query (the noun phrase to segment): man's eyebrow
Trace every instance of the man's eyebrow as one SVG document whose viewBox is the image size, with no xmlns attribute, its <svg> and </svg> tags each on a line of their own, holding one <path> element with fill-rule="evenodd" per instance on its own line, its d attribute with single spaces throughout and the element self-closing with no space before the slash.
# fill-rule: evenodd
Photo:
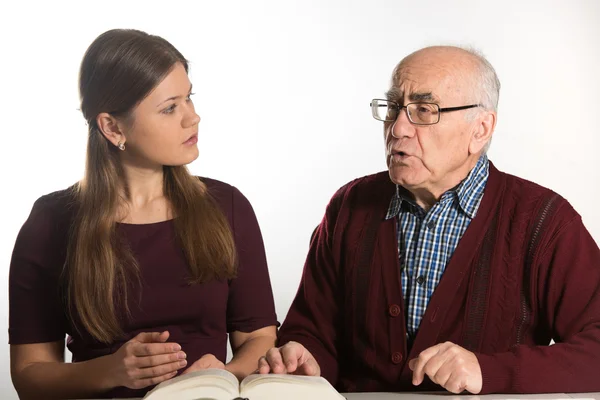
<svg viewBox="0 0 600 400">
<path fill-rule="evenodd" d="M 157 105 L 157 107 L 158 107 L 164 103 L 171 100 L 175 100 L 183 96 L 173 96 L 166 99 Z M 190 84 L 190 88 L 188 94 L 192 92 L 192 84 Z"/>
<path fill-rule="evenodd" d="M 437 100 L 436 96 L 434 96 L 432 92 L 414 92 L 416 93 L 411 93 L 408 97 L 411 102 L 432 101 L 433 101 Z"/>
<path fill-rule="evenodd" d="M 416 92 L 408 95 L 408 102 L 435 102 L 439 99 L 431 92 Z M 404 101 L 404 97 L 402 93 L 395 88 L 393 88 L 386 92 L 386 99 L 402 103 Z"/>
<path fill-rule="evenodd" d="M 385 93 L 385 97 L 390 100 L 395 100 L 402 99 L 402 95 L 394 88 L 392 88 Z"/>
</svg>

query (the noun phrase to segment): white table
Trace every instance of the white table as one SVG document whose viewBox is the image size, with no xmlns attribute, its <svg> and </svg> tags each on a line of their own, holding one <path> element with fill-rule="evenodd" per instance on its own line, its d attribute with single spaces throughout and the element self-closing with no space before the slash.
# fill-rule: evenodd
<svg viewBox="0 0 600 400">
<path fill-rule="evenodd" d="M 441 400 L 525 400 L 529 399 L 540 400 L 569 400 L 573 399 L 586 400 L 600 400 L 600 393 L 588 393 L 566 394 L 560 393 L 527 395 L 509 395 L 505 394 L 485 395 L 456 395 L 448 392 L 426 393 L 421 391 L 416 393 L 341 393 L 348 400 Z M 125 399 L 123 400 L 141 400 L 141 398 Z"/>
<path fill-rule="evenodd" d="M 600 393 L 590 393 L 568 394 L 556 393 L 548 394 L 526 395 L 509 395 L 505 394 L 495 395 L 455 395 L 449 392 L 433 393 L 424 393 L 354 393 L 342 394 L 349 400 L 441 400 L 456 400 L 460 399 L 477 400 L 523 400 L 527 399 L 548 400 L 587 399 L 600 400 Z"/>
</svg>

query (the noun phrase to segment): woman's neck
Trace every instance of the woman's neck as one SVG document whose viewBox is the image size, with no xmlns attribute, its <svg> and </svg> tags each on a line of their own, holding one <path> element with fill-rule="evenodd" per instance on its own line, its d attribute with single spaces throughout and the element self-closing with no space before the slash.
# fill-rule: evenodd
<svg viewBox="0 0 600 400">
<path fill-rule="evenodd" d="M 141 168 L 128 165 L 123 165 L 124 178 L 123 198 L 125 202 L 121 208 L 119 219 L 122 222 L 140 224 L 158 222 L 173 218 L 171 210 L 167 200 L 164 195 L 164 178 L 163 167 L 155 168 Z"/>
</svg>

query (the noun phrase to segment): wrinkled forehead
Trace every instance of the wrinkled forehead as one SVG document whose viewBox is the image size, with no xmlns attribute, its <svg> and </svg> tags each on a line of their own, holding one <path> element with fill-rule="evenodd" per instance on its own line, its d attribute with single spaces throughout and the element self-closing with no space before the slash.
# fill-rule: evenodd
<svg viewBox="0 0 600 400">
<path fill-rule="evenodd" d="M 470 81 L 470 69 L 465 66 L 460 66 L 450 60 L 436 59 L 424 59 L 420 57 L 412 57 L 402 61 L 395 70 L 392 79 L 391 86 L 387 93 L 388 99 L 401 103 L 418 102 L 432 102 L 445 105 L 465 100 L 472 92 Z"/>
</svg>

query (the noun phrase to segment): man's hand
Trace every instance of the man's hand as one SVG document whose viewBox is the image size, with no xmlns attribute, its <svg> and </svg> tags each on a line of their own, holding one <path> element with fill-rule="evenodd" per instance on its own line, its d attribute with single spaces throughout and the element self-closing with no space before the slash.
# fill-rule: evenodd
<svg viewBox="0 0 600 400">
<path fill-rule="evenodd" d="M 292 374 L 314 376 L 320 376 L 320 367 L 310 352 L 303 345 L 292 341 L 279 348 L 274 347 L 269 350 L 266 355 L 260 358 L 258 364 L 258 372 L 261 374 L 266 374 L 270 372 L 278 374 Z"/>
<path fill-rule="evenodd" d="M 450 342 L 446 342 L 429 348 L 420 353 L 419 357 L 410 361 L 409 366 L 413 373 L 412 383 L 417 386 L 422 383 L 426 374 L 434 383 L 441 386 L 450 392 L 457 394 L 466 390 L 471 393 L 478 394 L 482 388 L 482 374 L 481 369 L 475 354 L 461 347 Z"/>
</svg>

